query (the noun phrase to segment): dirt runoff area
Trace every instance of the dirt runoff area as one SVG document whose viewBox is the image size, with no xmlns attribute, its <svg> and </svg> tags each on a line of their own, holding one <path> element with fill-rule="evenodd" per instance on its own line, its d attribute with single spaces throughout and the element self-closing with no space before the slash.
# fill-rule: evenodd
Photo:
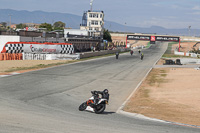
<svg viewBox="0 0 200 133">
<path fill-rule="evenodd" d="M 200 82 L 199 83 L 200 75 L 200 71 L 193 68 L 154 68 L 147 77 L 146 79 L 127 103 L 124 109 L 124 111 L 141 114 L 148 117 L 155 118 L 167 121 L 176 122 L 185 124 L 194 125 L 200 126 Z"/>
<path fill-rule="evenodd" d="M 58 60 L 8 60 L 4 61 L 0 61 L 0 75 L 7 74 L 11 72 L 18 72 L 20 73 L 33 70 L 39 69 L 51 66 L 62 64 L 69 62 L 70 61 Z"/>
</svg>

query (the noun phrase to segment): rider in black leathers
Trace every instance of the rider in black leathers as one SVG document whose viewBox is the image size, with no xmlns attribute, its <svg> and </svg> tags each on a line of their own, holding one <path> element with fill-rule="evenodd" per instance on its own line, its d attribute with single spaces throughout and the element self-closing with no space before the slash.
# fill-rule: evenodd
<svg viewBox="0 0 200 133">
<path fill-rule="evenodd" d="M 99 100 L 99 94 L 103 95 L 102 96 L 102 98 L 104 98 L 108 100 L 109 100 L 109 96 L 108 89 L 103 90 L 105 91 L 92 91 L 91 93 L 93 94 L 94 98 L 94 105 L 97 105 Z"/>
</svg>

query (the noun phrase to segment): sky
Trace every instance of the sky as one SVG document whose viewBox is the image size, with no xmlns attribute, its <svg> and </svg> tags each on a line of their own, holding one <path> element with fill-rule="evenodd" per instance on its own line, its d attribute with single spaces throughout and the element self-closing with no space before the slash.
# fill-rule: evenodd
<svg viewBox="0 0 200 133">
<path fill-rule="evenodd" d="M 142 27 L 147 28 L 153 26 L 160 26 L 169 29 L 174 29 L 187 28 L 190 26 L 194 29 L 200 29 L 200 0 L 93 0 L 93 10 L 100 10 L 104 11 L 105 15 L 105 20 L 109 21 L 113 21 L 127 26 Z M 68 13 L 77 15 L 82 16 L 83 12 L 90 9 L 90 0 L 0 0 L 0 9 L 9 9 L 20 10 L 35 11 L 37 10 L 51 12 Z"/>
</svg>

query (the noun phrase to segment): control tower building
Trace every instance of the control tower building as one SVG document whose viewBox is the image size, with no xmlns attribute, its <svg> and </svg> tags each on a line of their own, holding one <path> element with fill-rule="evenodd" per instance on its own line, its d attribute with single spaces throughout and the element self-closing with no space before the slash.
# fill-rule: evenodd
<svg viewBox="0 0 200 133">
<path fill-rule="evenodd" d="M 80 29 L 82 30 L 86 30 L 88 31 L 88 35 L 90 36 L 101 37 L 103 35 L 104 21 L 104 12 L 102 11 L 96 11 L 92 10 L 92 2 L 94 1 L 91 1 L 90 6 L 91 4 L 91 9 L 87 11 L 86 10 L 83 14 L 82 20 L 82 24 L 80 25 Z"/>
</svg>

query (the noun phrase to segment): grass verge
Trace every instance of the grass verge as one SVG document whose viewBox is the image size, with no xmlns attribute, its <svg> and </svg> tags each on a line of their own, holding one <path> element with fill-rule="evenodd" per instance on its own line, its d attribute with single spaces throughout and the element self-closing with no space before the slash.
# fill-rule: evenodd
<svg viewBox="0 0 200 133">
<path fill-rule="evenodd" d="M 147 48 L 149 48 L 151 45 L 149 41 L 146 47 Z"/>
</svg>

